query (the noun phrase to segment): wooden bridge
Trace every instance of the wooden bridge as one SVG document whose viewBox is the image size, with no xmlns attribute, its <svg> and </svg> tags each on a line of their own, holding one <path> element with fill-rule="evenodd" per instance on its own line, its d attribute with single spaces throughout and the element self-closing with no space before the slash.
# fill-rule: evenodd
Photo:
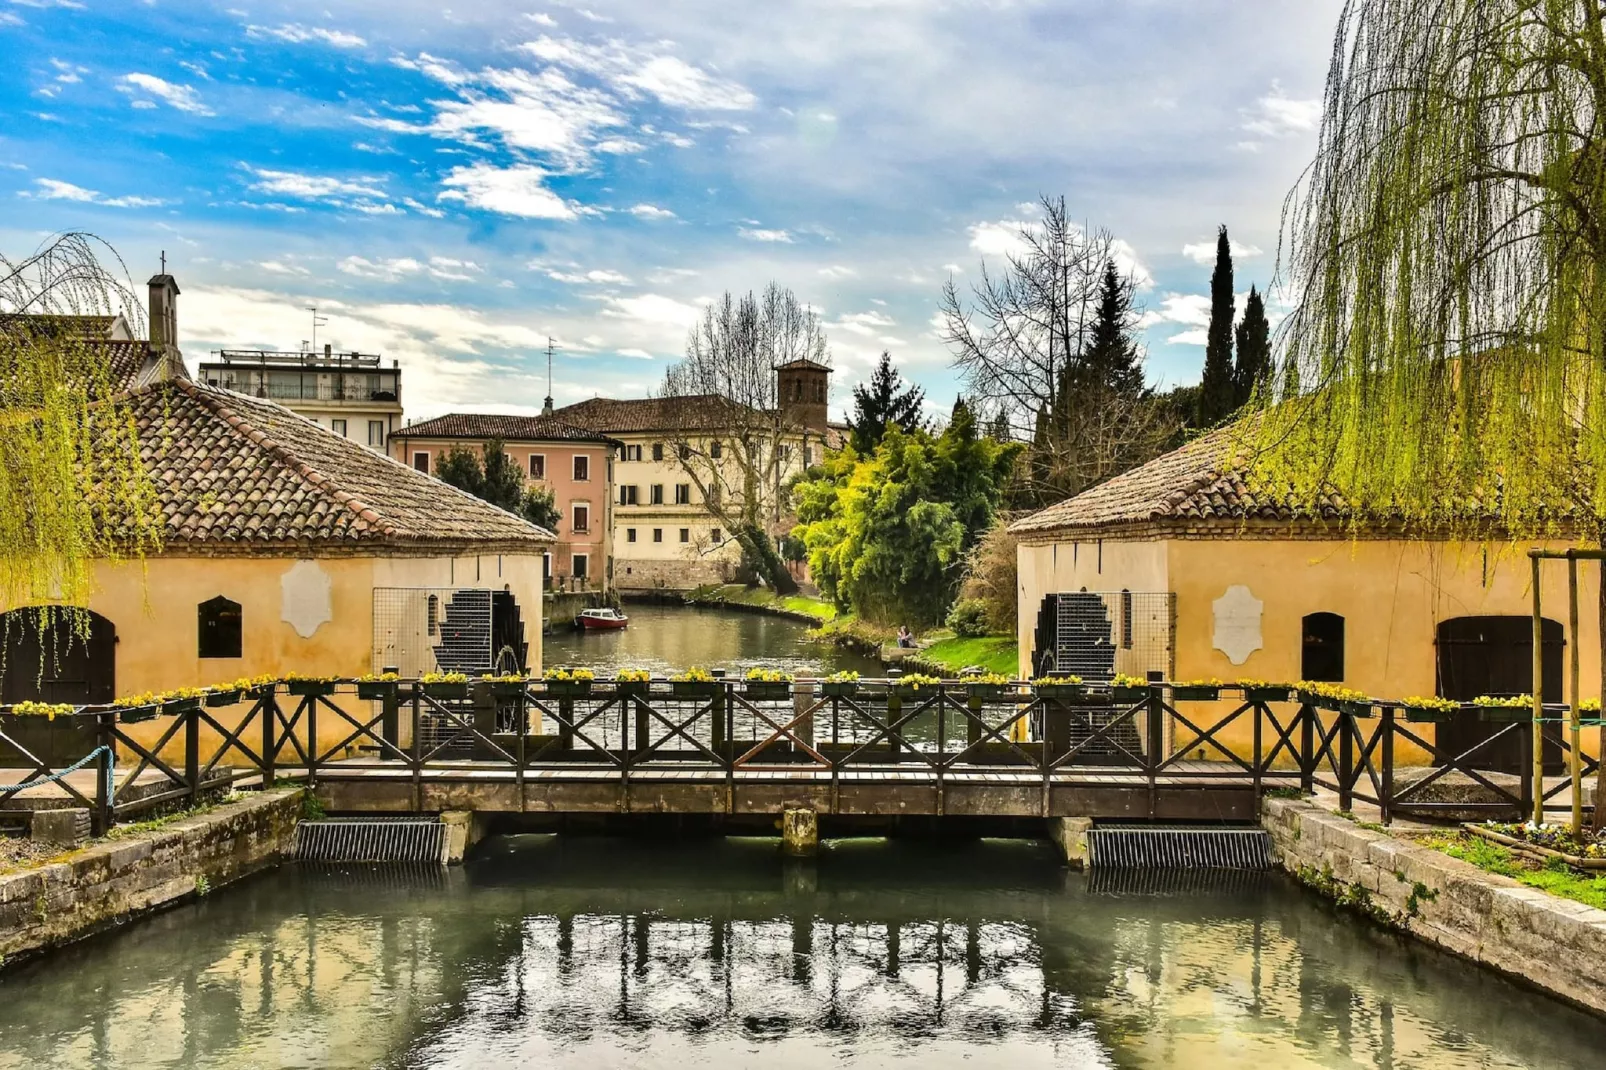
<svg viewBox="0 0 1606 1070">
<path fill-rule="evenodd" d="M 103 747 L 92 786 L 78 773 L 49 785 L 69 803 L 90 809 L 98 827 L 225 786 L 304 778 L 332 813 L 411 813 L 772 815 L 802 807 L 823 816 L 1040 818 L 1063 817 L 1165 821 L 1252 821 L 1260 794 L 1272 789 L 1332 790 L 1346 809 L 1358 801 L 1378 805 L 1386 822 L 1396 813 L 1431 815 L 1437 809 L 1519 812 L 1531 803 L 1532 778 L 1504 784 L 1478 768 L 1480 749 L 1532 726 L 1514 721 L 1466 754 L 1446 754 L 1395 706 L 1328 709 L 1287 689 L 1195 689 L 1159 682 L 1129 690 L 946 683 L 915 686 L 896 680 L 837 683 L 652 683 L 344 681 L 284 681 L 240 692 L 219 691 L 135 709 L 87 708 L 69 714 L 88 748 Z M 12 752 L 10 783 L 47 781 L 64 763 L 46 761 L 22 739 L 30 718 L 0 711 L 0 753 Z M 1468 775 L 1492 792 L 1485 802 L 1429 802 L 1424 787 L 1453 772 Z M 1396 751 L 1406 746 L 1431 758 L 1428 772 L 1401 786 L 1395 778 Z M 1553 809 L 1565 810 L 1558 787 L 1540 787 Z"/>
</svg>

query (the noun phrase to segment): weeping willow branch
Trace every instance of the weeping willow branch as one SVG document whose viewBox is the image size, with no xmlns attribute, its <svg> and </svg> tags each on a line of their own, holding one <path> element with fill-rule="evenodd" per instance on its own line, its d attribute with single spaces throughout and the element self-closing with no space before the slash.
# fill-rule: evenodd
<svg viewBox="0 0 1606 1070">
<path fill-rule="evenodd" d="M 1606 112 L 1606 35 L 1600 3 L 1571 0 L 1349 0 L 1336 33 L 1316 158 L 1286 205 L 1280 259 L 1298 306 L 1280 330 L 1282 396 L 1260 398 L 1266 418 L 1253 422 L 1256 475 L 1316 510 L 1336 490 L 1358 517 L 1383 513 L 1437 531 L 1492 524 L 1513 535 L 1536 535 L 1582 525 L 1596 533 L 1606 524 L 1606 153 L 1600 124 Z"/>
<path fill-rule="evenodd" d="M 139 304 L 116 251 L 91 235 L 71 233 L 54 236 L 30 256 L 15 262 L 0 255 L 0 601 L 7 607 L 51 602 L 84 607 L 91 592 L 93 562 L 139 558 L 159 547 L 161 524 L 156 492 L 142 463 L 133 411 L 116 392 L 104 318 L 122 314 L 140 325 Z M 102 253 L 121 270 L 121 278 L 102 264 Z"/>
</svg>

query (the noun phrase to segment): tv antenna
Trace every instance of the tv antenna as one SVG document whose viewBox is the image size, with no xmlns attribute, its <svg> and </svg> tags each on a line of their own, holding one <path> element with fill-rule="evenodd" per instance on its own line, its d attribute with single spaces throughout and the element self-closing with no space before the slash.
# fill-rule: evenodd
<svg viewBox="0 0 1606 1070">
<path fill-rule="evenodd" d="M 554 406 L 552 393 L 553 385 L 553 357 L 556 347 L 552 338 L 548 335 L 546 348 L 547 364 L 548 390 L 545 400 L 543 413 L 548 415 L 552 413 Z"/>
<path fill-rule="evenodd" d="M 319 326 L 327 325 L 329 319 L 319 316 L 317 306 L 306 306 L 307 310 L 312 313 L 312 329 L 311 350 L 316 353 L 317 347 L 316 334 Z"/>
</svg>

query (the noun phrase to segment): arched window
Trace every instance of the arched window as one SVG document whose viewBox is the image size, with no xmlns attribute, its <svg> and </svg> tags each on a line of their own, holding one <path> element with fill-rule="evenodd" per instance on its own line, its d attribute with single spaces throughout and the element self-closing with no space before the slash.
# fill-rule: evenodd
<svg viewBox="0 0 1606 1070">
<path fill-rule="evenodd" d="M 198 604 L 198 658 L 238 658 L 242 656 L 242 612 L 240 604 L 220 595 Z"/>
<path fill-rule="evenodd" d="M 1325 611 L 1304 616 L 1302 623 L 1302 679 L 1321 682 L 1339 682 L 1345 679 L 1345 621 L 1342 616 Z"/>
</svg>

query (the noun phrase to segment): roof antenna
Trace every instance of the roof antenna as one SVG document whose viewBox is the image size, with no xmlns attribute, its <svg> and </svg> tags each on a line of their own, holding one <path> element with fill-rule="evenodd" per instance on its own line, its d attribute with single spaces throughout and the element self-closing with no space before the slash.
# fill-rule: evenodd
<svg viewBox="0 0 1606 1070">
<path fill-rule="evenodd" d="M 548 416 L 552 415 L 554 408 L 554 403 L 552 395 L 552 373 L 553 357 L 555 346 L 552 338 L 548 335 L 546 353 L 547 357 L 548 387 L 548 392 L 544 402 L 543 415 Z"/>
<path fill-rule="evenodd" d="M 327 325 L 328 319 L 319 316 L 317 306 L 306 306 L 307 310 L 312 313 L 312 327 L 311 352 L 316 354 L 317 350 L 316 332 L 318 327 L 322 325 Z"/>
</svg>

